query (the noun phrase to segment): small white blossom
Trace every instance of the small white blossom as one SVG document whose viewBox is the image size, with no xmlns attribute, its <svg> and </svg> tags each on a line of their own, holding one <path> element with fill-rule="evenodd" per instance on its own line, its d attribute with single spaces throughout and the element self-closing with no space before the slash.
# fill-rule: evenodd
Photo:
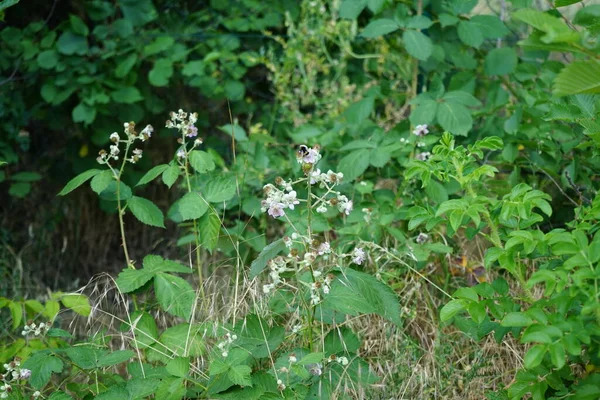
<svg viewBox="0 0 600 400">
<path fill-rule="evenodd" d="M 113 132 L 109 137 L 112 142 L 117 143 L 120 139 L 120 137 L 118 133 L 117 132 Z"/>
<path fill-rule="evenodd" d="M 301 145 L 297 153 L 297 159 L 298 163 L 315 164 L 322 158 L 317 148 L 309 148 L 305 145 Z"/>
<path fill-rule="evenodd" d="M 297 361 L 297 359 L 295 355 L 293 354 L 289 356 L 289 362 L 292 363 L 296 363 Z"/>
<path fill-rule="evenodd" d="M 40 391 L 35 391 L 32 396 L 35 398 L 37 398 L 41 396 L 41 395 Z"/>
<path fill-rule="evenodd" d="M 366 258 L 366 254 L 362 248 L 358 247 L 357 246 L 352 253 L 352 262 L 356 264 L 360 265 L 364 262 Z"/>
<path fill-rule="evenodd" d="M 344 366 L 348 365 L 349 362 L 347 358 L 345 357 L 340 357 L 338 358 L 337 359 L 337 360 L 340 364 Z"/>
<path fill-rule="evenodd" d="M 337 200 L 337 204 L 338 210 L 346 215 L 349 215 L 353 209 L 353 202 L 350 200 L 344 195 L 338 195 Z"/>
<path fill-rule="evenodd" d="M 321 204 L 320 206 L 316 208 L 316 212 L 319 213 L 323 213 L 327 212 L 328 209 L 327 208 L 324 204 Z"/>
<path fill-rule="evenodd" d="M 428 126 L 425 124 L 421 125 L 417 125 L 413 131 L 413 135 L 414 134 L 417 136 L 424 136 L 428 134 L 429 133 Z"/>
<path fill-rule="evenodd" d="M 320 255 L 328 254 L 331 253 L 331 247 L 329 243 L 327 242 L 322 242 L 317 249 L 317 253 Z"/>
<path fill-rule="evenodd" d="M 422 152 L 416 155 L 415 154 L 415 159 L 422 161 L 426 161 L 431 155 L 431 153 L 429 152 Z"/>
<path fill-rule="evenodd" d="M 177 158 L 181 159 L 185 159 L 186 157 L 186 153 L 183 149 L 179 149 L 181 150 L 178 150 L 176 154 Z"/>
</svg>

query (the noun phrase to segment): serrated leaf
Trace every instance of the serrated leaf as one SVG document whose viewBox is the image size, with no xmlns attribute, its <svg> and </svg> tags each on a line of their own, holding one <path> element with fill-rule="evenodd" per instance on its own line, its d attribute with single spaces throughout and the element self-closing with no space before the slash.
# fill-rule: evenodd
<svg viewBox="0 0 600 400">
<path fill-rule="evenodd" d="M 132 350 L 117 350 L 99 357 L 97 363 L 97 367 L 101 368 L 108 367 L 122 363 L 131 359 L 135 354 Z"/>
<path fill-rule="evenodd" d="M 519 312 L 510 312 L 505 316 L 501 322 L 501 326 L 508 327 L 523 327 L 531 325 L 533 321 L 530 317 L 523 313 Z"/>
<path fill-rule="evenodd" d="M 205 173 L 211 171 L 215 169 L 215 164 L 213 159 L 211 155 L 203 151 L 197 150 L 193 150 L 189 155 L 189 160 L 190 164 L 196 172 L 201 173 Z"/>
<path fill-rule="evenodd" d="M 287 248 L 285 244 L 282 239 L 278 239 L 265 247 L 260 253 L 258 257 L 252 262 L 250 269 L 250 278 L 252 279 L 262 272 L 267 265 L 268 261 L 276 257 L 279 253 L 283 251 Z"/>
<path fill-rule="evenodd" d="M 445 322 L 449 320 L 459 313 L 466 309 L 466 304 L 465 300 L 461 299 L 454 299 L 444 305 L 440 311 L 440 318 L 441 322 Z"/>
<path fill-rule="evenodd" d="M 147 225 L 164 228 L 164 217 L 162 212 L 155 204 L 148 200 L 134 195 L 127 203 L 129 209 L 136 218 L 141 222 Z"/>
<path fill-rule="evenodd" d="M 234 175 L 228 174 L 221 174 L 210 177 L 212 178 L 206 183 L 204 191 L 204 200 L 215 203 L 227 201 L 233 198 L 236 192 L 236 179 Z"/>
<path fill-rule="evenodd" d="M 339 15 L 341 18 L 355 20 L 358 16 L 366 6 L 367 2 L 366 0 L 344 0 L 341 4 L 339 10 Z"/>
<path fill-rule="evenodd" d="M 371 21 L 365 28 L 360 35 L 367 38 L 373 38 L 377 37 L 382 36 L 400 29 L 400 26 L 394 20 L 390 19 L 377 19 Z"/>
<path fill-rule="evenodd" d="M 467 45 L 475 48 L 479 48 L 483 42 L 484 38 L 482 31 L 479 26 L 475 23 L 468 21 L 463 20 L 458 23 L 457 33 L 461 41 Z"/>
<path fill-rule="evenodd" d="M 35 353 L 25 361 L 21 368 L 23 368 L 31 370 L 31 376 L 29 379 L 29 384 L 36 389 L 40 389 L 48 383 L 51 377 L 52 373 L 60 373 L 63 369 L 64 364 L 61 359 L 46 351 L 40 351 Z"/>
<path fill-rule="evenodd" d="M 96 169 L 91 169 L 93 170 L 88 170 L 78 175 L 69 181 L 61 191 L 58 195 L 63 196 L 69 193 L 96 175 L 102 172 L 102 170 Z"/>
<path fill-rule="evenodd" d="M 198 227 L 201 243 L 210 253 L 216 248 L 219 238 L 221 222 L 219 217 L 214 211 L 210 210 L 203 216 L 202 216 L 198 223 Z"/>
<path fill-rule="evenodd" d="M 167 169 L 166 168 L 162 174 L 162 179 L 165 184 L 170 188 L 171 188 L 178 178 L 180 173 L 179 167 L 177 164 L 173 163 L 174 164 L 169 165 Z"/>
<path fill-rule="evenodd" d="M 252 370 L 249 366 L 245 365 L 238 365 L 230 368 L 227 375 L 231 381 L 235 384 L 242 386 L 247 386 L 252 387 L 252 381 L 250 377 Z"/>
<path fill-rule="evenodd" d="M 406 51 L 413 57 L 419 60 L 425 61 L 430 57 L 433 51 L 433 44 L 430 38 L 421 32 L 414 30 L 406 30 L 403 34 L 402 38 Z"/>
<path fill-rule="evenodd" d="M 547 350 L 547 345 L 538 344 L 530 348 L 526 354 L 524 358 L 524 364 L 526 368 L 531 369 L 537 367 L 542 361 Z"/>
<path fill-rule="evenodd" d="M 473 122 L 470 111 L 462 105 L 455 102 L 443 102 L 438 105 L 437 114 L 437 118 L 439 123 L 445 130 L 460 136 L 466 136 L 471 128 Z"/>
<path fill-rule="evenodd" d="M 323 307 L 328 307 L 345 314 L 355 315 L 375 313 L 399 326 L 402 325 L 400 305 L 399 301 L 395 293 L 385 284 L 377 280 L 374 276 L 345 267 L 332 283 L 329 294 L 323 296 Z"/>
<path fill-rule="evenodd" d="M 190 319 L 193 305 L 195 301 L 195 291 L 187 281 L 179 277 L 169 274 L 160 272 L 154 277 L 154 285 L 157 299 L 162 308 L 167 312 L 175 316 L 183 317 L 187 322 Z"/>
<path fill-rule="evenodd" d="M 71 309 L 76 313 L 83 316 L 89 316 L 91 312 L 91 306 L 88 299 L 85 295 L 77 293 L 67 293 L 61 295 L 60 300 L 65 307 Z"/>
<path fill-rule="evenodd" d="M 369 165 L 370 155 L 370 150 L 364 149 L 353 151 L 341 159 L 338 165 L 339 171 L 343 173 L 345 182 L 349 182 L 355 179 L 361 175 L 365 172 Z"/>
<path fill-rule="evenodd" d="M 168 216 L 178 222 L 197 219 L 203 216 L 208 209 L 208 205 L 198 192 L 190 192 L 174 203 L 168 211 Z"/>
<path fill-rule="evenodd" d="M 140 186 L 149 183 L 169 168 L 169 165 L 165 164 L 161 164 L 161 165 L 156 166 L 149 170 L 139 181 L 136 185 L 136 186 Z"/>
<path fill-rule="evenodd" d="M 174 376 L 181 377 L 181 378 L 186 377 L 190 369 L 190 361 L 189 357 L 175 357 L 167 363 L 166 368 L 167 372 Z"/>
<path fill-rule="evenodd" d="M 553 93 L 558 96 L 572 95 L 577 94 L 595 94 L 600 93 L 600 63 L 593 60 L 579 61 L 574 62 L 562 69 L 554 81 L 553 88 Z"/>
<path fill-rule="evenodd" d="M 90 183 L 90 187 L 95 193 L 99 194 L 105 190 L 106 190 L 110 183 L 114 180 L 114 176 L 111 170 L 105 170 L 100 173 L 96 174 L 92 179 Z"/>
</svg>

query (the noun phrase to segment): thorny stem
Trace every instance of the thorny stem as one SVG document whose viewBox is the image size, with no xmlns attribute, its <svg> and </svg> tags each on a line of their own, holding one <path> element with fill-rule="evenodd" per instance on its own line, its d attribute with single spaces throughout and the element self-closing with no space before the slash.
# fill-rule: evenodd
<svg viewBox="0 0 600 400">
<path fill-rule="evenodd" d="M 308 244 L 309 248 L 312 244 L 312 230 L 311 226 L 312 222 L 312 196 L 310 178 L 310 173 L 312 173 L 312 167 L 309 173 L 309 177 L 307 180 L 307 189 L 308 193 L 307 200 L 307 224 Z M 308 325 L 308 333 L 309 347 L 312 353 L 314 351 L 313 336 L 313 323 L 315 311 L 316 306 L 312 305 L 309 306 Z M 317 282 L 316 281 L 312 265 L 309 265 L 311 276 L 313 283 Z"/>
<path fill-rule="evenodd" d="M 199 285 L 201 297 L 204 298 L 203 278 L 201 260 L 200 248 L 200 244 L 198 236 L 198 228 L 196 218 L 193 221 L 193 227 L 195 243 L 196 265 L 199 281 Z M 186 179 L 188 193 L 192 193 L 192 189 L 190 179 L 190 175 L 188 169 L 189 162 L 188 162 L 186 157 L 183 167 Z M 202 199 L 199 201 L 203 201 Z"/>
<path fill-rule="evenodd" d="M 121 199 L 120 188 L 121 178 L 127 158 L 127 156 L 131 142 L 127 141 L 122 163 L 118 173 L 107 163 L 108 166 L 112 172 L 116 180 L 116 192 L 118 213 L 120 229 L 122 244 L 123 249 L 126 260 L 127 267 L 130 268 L 135 269 L 135 267 L 131 261 L 128 250 L 126 240 L 123 217 L 125 209 L 121 205 Z"/>
</svg>

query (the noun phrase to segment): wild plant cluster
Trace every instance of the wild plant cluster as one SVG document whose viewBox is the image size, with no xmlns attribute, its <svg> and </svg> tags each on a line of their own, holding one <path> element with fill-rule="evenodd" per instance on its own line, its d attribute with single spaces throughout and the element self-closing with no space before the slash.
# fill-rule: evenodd
<svg viewBox="0 0 600 400">
<path fill-rule="evenodd" d="M 396 2 L 373 0 L 308 0 L 280 11 L 244 0 L 227 11 L 215 3 L 210 6 L 229 17 L 221 21 L 228 31 L 257 29 L 271 41 L 268 47 L 236 54 L 239 44 L 213 40 L 192 49 L 159 36 L 137 53 L 119 58 L 109 96 L 102 97 L 97 79 L 78 79 L 93 96 L 79 99 L 71 117 L 90 129 L 97 115 L 122 114 L 106 105 L 109 100 L 130 106 L 121 131 L 94 133 L 99 151 L 91 168 L 83 168 L 57 193 L 65 204 L 88 184 L 100 205 L 115 222 L 121 260 L 118 274 L 101 274 L 78 292 L 49 292 L 39 298 L 0 297 L 0 316 L 6 316 L 0 347 L 0 398 L 17 399 L 391 399 L 409 398 L 600 399 L 600 196 L 597 191 L 600 93 L 600 6 L 558 0 L 542 11 L 523 2 L 499 2 L 500 14 L 483 12 L 477 1 Z M 114 34 L 135 43 L 124 31 L 151 29 L 155 1 L 119 2 L 120 18 L 108 2 L 85 3 L 93 32 L 82 18 L 72 14 L 58 38 L 27 38 L 48 29 L 45 25 L 3 30 L 0 50 L 46 72 L 84 74 L 82 56 L 94 57 L 112 46 Z M 229 123 L 212 132 L 202 109 L 165 112 L 165 103 L 151 89 L 168 85 L 172 78 L 201 89 L 206 96 L 234 100 Z M 264 65 L 275 104 L 252 105 L 240 80 L 251 66 Z M 24 171 L 12 174 L 9 164 L 0 179 L 8 182 L 11 200 L 27 196 L 42 175 Z M 134 247 L 141 224 L 149 230 L 176 228 L 177 238 L 144 252 Z M 74 93 L 63 93 L 63 75 L 40 89 L 45 102 L 60 105 Z M 165 123 L 140 124 L 141 102 Z M 144 87 L 131 68 L 152 61 Z M 14 163 L 0 140 L 1 157 Z M 206 47 L 206 55 L 194 59 L 197 49 Z M 105 48 L 87 48 L 104 39 Z M 169 194 L 159 199 L 155 187 Z"/>
</svg>

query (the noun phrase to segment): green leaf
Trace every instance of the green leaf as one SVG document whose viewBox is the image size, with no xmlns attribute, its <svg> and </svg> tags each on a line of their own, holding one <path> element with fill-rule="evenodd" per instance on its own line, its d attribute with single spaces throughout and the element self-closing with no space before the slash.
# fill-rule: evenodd
<svg viewBox="0 0 600 400">
<path fill-rule="evenodd" d="M 145 46 L 144 45 L 143 54 L 145 57 L 157 54 L 164 51 L 168 50 L 175 44 L 175 40 L 169 36 L 161 36 L 156 38 L 153 42 Z"/>
<path fill-rule="evenodd" d="M 249 366 L 245 365 L 238 365 L 230 368 L 228 372 L 228 376 L 231 381 L 235 384 L 242 386 L 247 386 L 252 387 L 252 381 L 250 377 L 252 370 Z"/>
<path fill-rule="evenodd" d="M 583 0 L 556 0 L 554 4 L 555 7 L 563 7 L 578 3 L 582 1 Z"/>
<path fill-rule="evenodd" d="M 73 397 L 61 391 L 54 391 L 48 398 L 48 400 L 73 400 Z"/>
<path fill-rule="evenodd" d="M 579 40 L 579 34 L 571 29 L 568 25 L 559 18 L 556 17 L 544 12 L 528 8 L 518 10 L 512 14 L 512 18 L 523 22 L 547 34 L 541 37 L 541 41 L 546 44 L 551 43 L 569 43 Z"/>
<path fill-rule="evenodd" d="M 482 31 L 478 24 L 468 21 L 463 20 L 459 22 L 457 30 L 458 34 L 460 40 L 467 45 L 475 48 L 479 48 L 483 42 L 484 38 Z"/>
<path fill-rule="evenodd" d="M 47 351 L 39 351 L 35 353 L 23 363 L 22 368 L 31 370 L 31 376 L 29 379 L 29 384 L 36 389 L 40 389 L 46 385 L 50 380 L 52 373 L 61 373 L 64 365 L 61 359 L 52 354 Z"/>
<path fill-rule="evenodd" d="M 215 164 L 213 159 L 211 155 L 203 151 L 197 150 L 193 150 L 189 155 L 189 161 L 191 166 L 199 173 L 205 173 L 211 171 L 215 169 Z"/>
<path fill-rule="evenodd" d="M 105 189 L 98 195 L 103 199 L 109 201 L 116 201 L 119 199 L 122 201 L 130 199 L 132 196 L 132 192 L 130 187 L 122 182 L 118 182 L 114 180 L 112 180 Z"/>
<path fill-rule="evenodd" d="M 115 70 L 115 76 L 118 78 L 123 78 L 129 74 L 138 59 L 138 54 L 130 54 L 118 64 Z"/>
<path fill-rule="evenodd" d="M 558 96 L 578 94 L 595 94 L 600 93 L 600 63 L 593 60 L 576 61 L 562 69 L 554 81 L 553 89 L 553 93 Z"/>
<path fill-rule="evenodd" d="M 524 364 L 526 368 L 531 369 L 536 367 L 540 364 L 544 357 L 546 353 L 547 349 L 546 345 L 539 344 L 530 348 L 526 354 L 524 358 Z"/>
<path fill-rule="evenodd" d="M 344 112 L 344 116 L 345 116 L 349 124 L 360 124 L 370 116 L 373 111 L 374 107 L 374 97 L 369 96 L 362 99 L 348 107 Z"/>
<path fill-rule="evenodd" d="M 184 398 L 187 390 L 185 384 L 184 378 L 168 377 L 161 380 L 161 384 L 158 388 L 155 394 L 155 399 L 168 400 L 180 400 Z"/>
<path fill-rule="evenodd" d="M 250 267 L 250 279 L 252 279 L 259 275 L 264 269 L 269 261 L 277 256 L 281 252 L 288 248 L 285 244 L 282 239 L 278 239 L 265 247 L 260 253 L 258 257 L 253 261 Z"/>
<path fill-rule="evenodd" d="M 481 102 L 476 98 L 472 95 L 467 92 L 456 90 L 458 91 L 451 91 L 447 92 L 443 95 L 443 99 L 448 102 L 454 102 L 470 107 L 476 107 L 481 106 Z"/>
<path fill-rule="evenodd" d="M 211 253 L 216 247 L 218 243 L 221 225 L 220 217 L 212 210 L 210 210 L 203 215 L 199 221 L 198 226 L 199 234 L 202 245 Z"/>
<path fill-rule="evenodd" d="M 484 65 L 486 75 L 491 76 L 503 75 L 511 73 L 515 71 L 518 62 L 517 55 L 514 49 L 509 47 L 499 48 L 492 50 L 486 55 Z"/>
<path fill-rule="evenodd" d="M 155 204 L 148 200 L 141 197 L 133 196 L 127 203 L 129 209 L 136 218 L 141 222 L 147 225 L 164 228 L 164 217 L 162 212 Z"/>
<path fill-rule="evenodd" d="M 354 270 L 350 268 L 344 268 L 332 283 L 329 294 L 323 295 L 323 307 L 329 307 L 337 311 L 347 314 L 354 315 L 375 313 L 399 326 L 402 325 L 400 305 L 399 301 L 395 293 L 386 285 L 378 280 L 372 275 Z"/>
<path fill-rule="evenodd" d="M 421 32 L 414 30 L 406 30 L 402 36 L 403 41 L 406 51 L 413 57 L 420 60 L 424 61 L 428 59 L 431 55 L 433 51 L 433 44 L 430 38 Z"/>
<path fill-rule="evenodd" d="M 54 328 L 52 328 L 48 330 L 47 336 L 50 337 L 58 337 L 69 338 L 73 338 L 73 335 L 69 332 L 62 329 Z"/>
<path fill-rule="evenodd" d="M 234 175 L 229 174 L 215 175 L 207 182 L 204 191 L 204 197 L 206 201 L 215 203 L 227 201 L 234 197 L 236 190 L 236 179 Z"/>
<path fill-rule="evenodd" d="M 139 181 L 136 186 L 140 186 L 149 183 L 169 168 L 169 165 L 165 164 L 161 164 L 161 165 L 156 166 L 149 170 Z"/>
<path fill-rule="evenodd" d="M 300 365 L 304 365 L 318 363 L 322 362 L 325 357 L 325 353 L 321 352 L 317 352 L 315 353 L 310 353 L 301 358 L 297 363 Z"/>
<path fill-rule="evenodd" d="M 61 295 L 60 300 L 65 307 L 71 309 L 76 313 L 83 316 L 89 316 L 91 312 L 91 306 L 88 298 L 84 295 L 76 293 L 69 293 Z"/>
<path fill-rule="evenodd" d="M 246 131 L 240 126 L 236 124 L 237 125 L 235 125 L 228 124 L 223 126 L 219 127 L 220 130 L 227 134 L 231 136 L 232 134 L 236 141 L 242 142 L 244 141 L 248 141 L 248 137 Z"/>
<path fill-rule="evenodd" d="M 466 309 L 466 304 L 465 300 L 461 299 L 454 299 L 444 305 L 440 311 L 440 318 L 441 322 L 445 322 L 449 320 L 459 313 Z"/>
<path fill-rule="evenodd" d="M 20 0 L 4 0 L 0 2 L 0 12 L 4 11 L 6 9 L 19 3 Z"/>
<path fill-rule="evenodd" d="M 56 45 L 59 52 L 66 55 L 78 55 L 82 56 L 87 54 L 88 50 L 88 44 L 87 39 L 83 36 L 77 35 L 70 31 L 65 31 L 59 38 Z"/>
<path fill-rule="evenodd" d="M 377 37 L 382 36 L 400 29 L 400 26 L 394 20 L 388 19 L 377 19 L 371 21 L 365 28 L 360 35 L 367 38 L 373 38 Z"/>
<path fill-rule="evenodd" d="M 410 122 L 414 125 L 427 124 L 431 124 L 435 118 L 437 112 L 438 102 L 432 99 L 425 99 L 418 104 L 413 110 L 410 115 Z"/>
<path fill-rule="evenodd" d="M 38 66 L 43 69 L 53 69 L 57 64 L 59 59 L 58 54 L 55 50 L 46 50 L 39 53 L 36 59 Z"/>
<path fill-rule="evenodd" d="M 113 172 L 110 170 L 104 170 L 93 177 L 90 183 L 90 187 L 95 193 L 99 194 L 107 189 L 107 188 L 114 179 Z"/>
<path fill-rule="evenodd" d="M 33 172 L 20 172 L 11 176 L 11 180 L 15 181 L 28 182 L 39 181 L 42 177 L 39 173 Z"/>
<path fill-rule="evenodd" d="M 367 2 L 366 0 L 344 0 L 341 4 L 339 10 L 339 15 L 341 18 L 355 20 L 365 7 Z"/>
<path fill-rule="evenodd" d="M 97 367 L 101 368 L 108 367 L 122 363 L 127 361 L 131 359 L 135 354 L 132 350 L 118 350 L 111 353 L 102 356 L 98 359 L 97 363 Z"/>
<path fill-rule="evenodd" d="M 190 361 L 189 357 L 176 357 L 167 362 L 166 368 L 167 372 L 174 376 L 184 378 L 182 377 L 186 377 L 189 372 L 190 368 Z"/>
<path fill-rule="evenodd" d="M 145 348 L 152 344 L 157 342 L 159 336 L 156 321 L 148 312 L 136 311 L 130 317 L 127 321 L 122 324 L 122 331 L 128 330 L 134 334 L 136 345 L 141 348 Z M 130 319 L 131 325 L 129 322 Z"/>
<path fill-rule="evenodd" d="M 152 0 L 119 0 L 118 3 L 126 19 L 130 21 L 134 25 L 140 26 L 152 21 L 158 17 L 158 14 L 153 4 Z"/>
<path fill-rule="evenodd" d="M 505 316 L 501 322 L 501 326 L 508 327 L 523 327 L 531 325 L 533 321 L 530 317 L 523 313 L 519 312 L 510 312 Z"/>
<path fill-rule="evenodd" d="M 165 169 L 162 175 L 162 179 L 165 184 L 170 188 L 171 188 L 178 178 L 180 174 L 180 170 L 178 165 L 174 163 L 170 165 L 169 165 L 167 169 Z"/>
<path fill-rule="evenodd" d="M 485 39 L 495 39 L 500 38 L 506 36 L 509 32 L 508 28 L 505 25 L 497 16 L 493 15 L 474 15 L 470 20 L 470 22 L 479 26 L 481 32 Z"/>
<path fill-rule="evenodd" d="M 172 315 L 182 317 L 188 322 L 191 316 L 192 308 L 196 299 L 194 290 L 188 282 L 182 278 L 161 272 L 156 275 L 154 279 L 154 285 L 157 299 L 159 303 L 164 310 Z"/>
<path fill-rule="evenodd" d="M 366 149 L 362 149 L 353 151 L 341 159 L 338 165 L 338 170 L 344 174 L 344 181 L 349 182 L 355 179 L 361 175 L 365 172 L 369 165 L 370 155 L 370 151 Z"/>
<path fill-rule="evenodd" d="M 119 103 L 130 104 L 138 102 L 144 99 L 143 98 L 139 90 L 135 87 L 123 87 L 111 92 L 111 97 L 115 103 Z"/>
<path fill-rule="evenodd" d="M 437 116 L 438 121 L 444 130 L 448 131 L 457 135 L 466 136 L 471 128 L 473 123 L 470 111 L 462 105 L 455 102 L 443 102 L 438 105 Z"/>
<path fill-rule="evenodd" d="M 77 34 L 80 35 L 85 36 L 89 35 L 89 29 L 82 19 L 75 15 L 71 14 L 70 13 L 69 18 L 72 30 Z"/>
<path fill-rule="evenodd" d="M 31 188 L 31 184 L 24 182 L 22 182 L 12 183 L 9 189 L 9 195 L 10 195 L 14 197 L 23 198 L 30 192 Z"/>
<path fill-rule="evenodd" d="M 9 301 L 8 306 L 11 315 L 12 321 L 12 328 L 13 330 L 20 326 L 23 318 L 23 307 L 20 303 L 13 301 Z"/>
<path fill-rule="evenodd" d="M 149 82 L 154 86 L 160 87 L 165 86 L 169 83 L 169 80 L 173 74 L 173 62 L 169 59 L 160 59 L 155 62 L 153 67 L 148 75 Z"/>
<path fill-rule="evenodd" d="M 196 192 L 189 192 L 171 206 L 170 210 L 168 212 L 168 216 L 173 219 L 174 217 L 183 221 L 198 219 L 204 215 L 208 209 L 208 203 Z"/>
<path fill-rule="evenodd" d="M 144 270 L 145 269 L 137 270 L 127 268 L 120 272 L 116 280 L 117 285 L 122 293 L 128 293 L 136 290 L 141 287 L 154 277 L 154 274 Z"/>
<path fill-rule="evenodd" d="M 91 124 L 95 120 L 96 116 L 96 109 L 82 102 L 73 109 L 72 114 L 72 118 L 74 122 L 83 122 L 87 125 Z"/>
</svg>

